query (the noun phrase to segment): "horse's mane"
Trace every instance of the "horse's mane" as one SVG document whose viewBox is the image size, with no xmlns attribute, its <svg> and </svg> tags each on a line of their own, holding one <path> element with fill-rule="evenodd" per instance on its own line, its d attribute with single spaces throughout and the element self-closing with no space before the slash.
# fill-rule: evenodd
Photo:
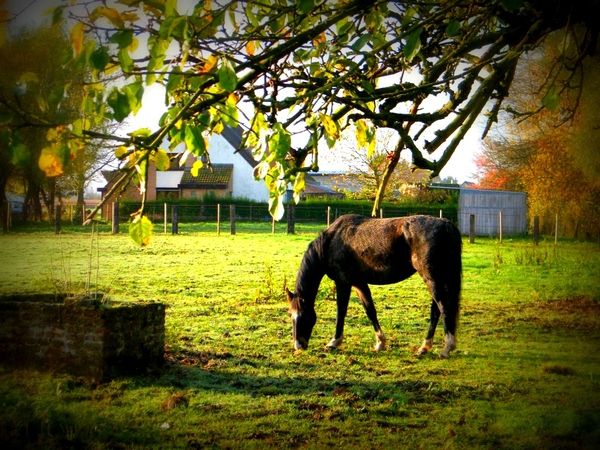
<svg viewBox="0 0 600 450">
<path fill-rule="evenodd" d="M 325 257 L 327 240 L 325 233 L 322 233 L 310 243 L 302 259 L 299 271 L 297 276 L 295 288 L 297 301 L 304 300 L 313 301 L 316 296 L 319 285 L 325 273 L 324 263 Z"/>
</svg>

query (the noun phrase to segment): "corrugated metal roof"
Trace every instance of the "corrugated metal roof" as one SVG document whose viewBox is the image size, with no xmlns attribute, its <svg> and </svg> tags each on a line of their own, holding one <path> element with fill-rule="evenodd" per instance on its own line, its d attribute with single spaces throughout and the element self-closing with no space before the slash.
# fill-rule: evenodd
<svg viewBox="0 0 600 450">
<path fill-rule="evenodd" d="M 190 168 L 186 168 L 180 182 L 179 187 L 184 188 L 227 188 L 233 172 L 234 164 L 212 164 L 209 166 L 205 166 L 200 169 L 196 177 L 192 176 Z"/>
</svg>

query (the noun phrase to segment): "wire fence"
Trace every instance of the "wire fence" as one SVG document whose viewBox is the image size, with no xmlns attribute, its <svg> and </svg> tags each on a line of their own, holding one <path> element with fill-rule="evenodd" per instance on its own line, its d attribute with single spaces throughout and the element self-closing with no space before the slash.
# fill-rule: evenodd
<svg viewBox="0 0 600 450">
<path fill-rule="evenodd" d="M 232 205 L 210 204 L 186 205 L 153 204 L 145 207 L 145 215 L 154 223 L 155 227 L 161 229 L 165 233 L 177 234 L 204 231 L 213 231 L 217 233 L 311 233 L 317 230 L 325 228 L 342 214 L 357 214 L 370 216 L 372 211 L 369 207 L 357 205 L 339 206 L 314 206 L 292 205 L 286 206 L 284 215 L 280 221 L 274 221 L 270 215 L 266 205 Z M 455 223 L 458 218 L 455 208 L 449 211 L 436 208 L 422 208 L 418 209 L 398 208 L 381 208 L 378 217 L 400 217 L 421 214 L 447 218 Z M 130 220 L 127 211 L 123 211 L 118 214 L 120 223 L 126 223 Z"/>
</svg>

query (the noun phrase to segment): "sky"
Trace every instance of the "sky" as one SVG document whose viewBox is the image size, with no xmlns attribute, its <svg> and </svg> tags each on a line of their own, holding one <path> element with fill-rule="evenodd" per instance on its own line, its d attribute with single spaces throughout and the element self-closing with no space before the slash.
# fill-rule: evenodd
<svg viewBox="0 0 600 450">
<path fill-rule="evenodd" d="M 483 126 L 476 123 L 458 146 L 454 154 L 440 174 L 442 178 L 450 176 L 455 177 L 459 183 L 473 180 L 476 169 L 473 161 L 475 154 L 482 149 L 481 137 Z M 17 25 L 40 23 L 42 21 L 49 21 L 51 16 L 42 14 L 57 5 L 61 4 L 60 0 L 0 0 L 0 10 L 2 5 L 11 13 L 10 17 L 18 14 Z M 128 120 L 123 133 L 143 127 L 155 130 L 158 126 L 158 121 L 164 110 L 164 93 L 158 88 L 148 88 L 144 97 L 143 106 L 137 115 Z M 327 162 L 335 159 L 323 154 L 320 158 L 320 171 L 343 171 L 345 167 L 340 167 L 338 163 Z M 407 156 L 409 152 L 404 152 Z"/>
</svg>

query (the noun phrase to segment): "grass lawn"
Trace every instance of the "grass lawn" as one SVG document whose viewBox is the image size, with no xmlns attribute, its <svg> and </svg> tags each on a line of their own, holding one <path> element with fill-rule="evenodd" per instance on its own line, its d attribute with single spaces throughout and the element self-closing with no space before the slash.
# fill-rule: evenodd
<svg viewBox="0 0 600 450">
<path fill-rule="evenodd" d="M 0 440 L 5 448 L 345 448 L 404 448 L 557 449 L 600 448 L 600 251 L 597 244 L 544 241 L 535 248 L 526 238 L 505 239 L 503 245 L 490 238 L 479 238 L 474 245 L 464 241 L 462 308 L 457 349 L 449 360 L 438 360 L 442 335 L 439 328 L 433 353 L 418 359 L 414 353 L 424 338 L 429 312 L 429 295 L 418 275 L 396 285 L 371 287 L 381 324 L 388 338 L 388 350 L 374 353 L 375 335 L 355 295 L 349 307 L 344 346 L 332 352 L 322 349 L 334 333 L 335 307 L 333 284 L 325 278 L 316 305 L 318 319 L 308 351 L 293 352 L 283 284 L 293 285 L 303 252 L 319 230 L 305 227 L 297 235 L 244 233 L 216 235 L 214 230 L 185 232 L 176 236 L 156 233 L 149 248 L 138 249 L 128 236 L 67 230 L 61 235 L 38 231 L 0 236 L 0 295 L 35 292 L 82 292 L 87 284 L 119 300 L 159 300 L 167 303 L 166 367 L 143 376 L 120 378 L 107 383 L 96 383 L 66 375 L 0 368 Z"/>
</svg>

